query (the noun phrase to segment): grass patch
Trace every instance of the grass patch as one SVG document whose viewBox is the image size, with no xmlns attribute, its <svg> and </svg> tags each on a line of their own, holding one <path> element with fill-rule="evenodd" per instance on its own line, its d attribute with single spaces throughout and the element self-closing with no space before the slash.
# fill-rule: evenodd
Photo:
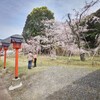
<svg viewBox="0 0 100 100">
<path fill-rule="evenodd" d="M 58 66 L 71 67 L 75 67 L 73 68 L 81 67 L 85 67 L 89 68 L 96 69 L 100 68 L 99 65 L 100 67 L 100 57 L 95 57 L 93 62 L 92 60 L 91 62 L 91 58 L 86 59 L 86 61 L 80 61 L 80 58 L 77 56 L 71 57 L 70 61 L 69 62 L 69 58 L 64 56 L 57 56 L 56 59 L 51 59 L 51 57 L 49 56 L 38 56 L 37 63 L 37 67 L 33 68 L 32 70 L 28 70 L 27 64 L 28 66 L 27 56 L 20 55 L 19 58 L 19 75 L 25 74 L 30 75 L 35 73 L 40 72 L 47 69 L 48 67 L 52 66 L 56 66 L 60 67 Z M 14 73 L 15 64 L 15 60 L 14 56 L 10 56 L 8 57 L 7 58 L 7 68 Z M 3 66 L 3 56 L 2 59 L 0 61 L 0 68 L 4 67 Z"/>
</svg>

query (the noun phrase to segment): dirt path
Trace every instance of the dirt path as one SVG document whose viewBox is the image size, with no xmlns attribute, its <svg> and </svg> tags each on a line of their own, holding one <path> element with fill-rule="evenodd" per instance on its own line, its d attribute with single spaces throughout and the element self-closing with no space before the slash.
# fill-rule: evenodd
<svg viewBox="0 0 100 100">
<path fill-rule="evenodd" d="M 1 77 L 0 80 L 0 100 L 12 100 L 11 97 L 8 92 L 4 85 L 4 82 L 3 84 Z"/>
<path fill-rule="evenodd" d="M 22 88 L 18 90 L 14 90 L 14 92 L 11 92 L 12 97 L 13 95 L 13 100 L 98 100 L 100 99 L 99 94 L 100 96 L 100 70 L 96 71 L 94 71 L 88 68 L 72 68 L 66 67 L 68 68 L 62 67 L 49 67 L 47 70 L 43 71 L 32 76 L 25 81 L 23 83 L 23 88 Z M 93 99 L 89 99 L 89 97 L 91 98 Z M 33 68 L 32 70 L 34 70 Z"/>
</svg>

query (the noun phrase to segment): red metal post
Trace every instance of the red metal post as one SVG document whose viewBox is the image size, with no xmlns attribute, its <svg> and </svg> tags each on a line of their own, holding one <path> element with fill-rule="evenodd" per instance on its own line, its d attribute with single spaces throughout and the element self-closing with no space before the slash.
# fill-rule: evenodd
<svg viewBox="0 0 100 100">
<path fill-rule="evenodd" d="M 21 39 L 17 37 L 11 37 L 11 43 L 13 43 L 13 49 L 15 49 L 15 79 L 19 78 L 18 77 L 18 51 L 21 47 L 21 43 L 23 43 L 19 40 Z"/>
<path fill-rule="evenodd" d="M 19 78 L 18 77 L 18 49 L 14 49 L 16 50 L 15 59 L 15 79 Z"/>
<path fill-rule="evenodd" d="M 4 70 L 6 67 L 6 51 L 8 50 L 4 49 Z"/>
</svg>

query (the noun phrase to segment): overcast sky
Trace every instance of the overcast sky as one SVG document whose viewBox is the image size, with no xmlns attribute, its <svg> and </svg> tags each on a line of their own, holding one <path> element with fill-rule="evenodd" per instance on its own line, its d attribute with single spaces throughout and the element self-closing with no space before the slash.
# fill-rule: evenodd
<svg viewBox="0 0 100 100">
<path fill-rule="evenodd" d="M 47 6 L 49 10 L 50 9 L 53 13 L 54 12 L 55 19 L 58 21 L 64 21 L 63 16 L 70 12 L 72 12 L 72 9 L 79 9 L 83 7 L 85 3 L 86 0 L 0 0 L 0 39 L 2 39 L 6 38 L 11 35 L 16 34 L 21 34 L 28 14 L 32 11 L 32 9 L 36 7 Z M 93 7 L 92 6 L 91 12 L 93 12 L 100 8 L 100 2 L 97 4 Z M 88 2 L 92 0 L 87 0 Z"/>
</svg>

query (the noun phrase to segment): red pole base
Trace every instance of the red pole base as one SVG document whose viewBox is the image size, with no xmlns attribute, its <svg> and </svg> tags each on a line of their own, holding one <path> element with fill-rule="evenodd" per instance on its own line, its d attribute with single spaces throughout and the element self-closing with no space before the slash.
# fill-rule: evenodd
<svg viewBox="0 0 100 100">
<path fill-rule="evenodd" d="M 18 77 L 15 77 L 15 79 L 18 79 Z"/>
</svg>

